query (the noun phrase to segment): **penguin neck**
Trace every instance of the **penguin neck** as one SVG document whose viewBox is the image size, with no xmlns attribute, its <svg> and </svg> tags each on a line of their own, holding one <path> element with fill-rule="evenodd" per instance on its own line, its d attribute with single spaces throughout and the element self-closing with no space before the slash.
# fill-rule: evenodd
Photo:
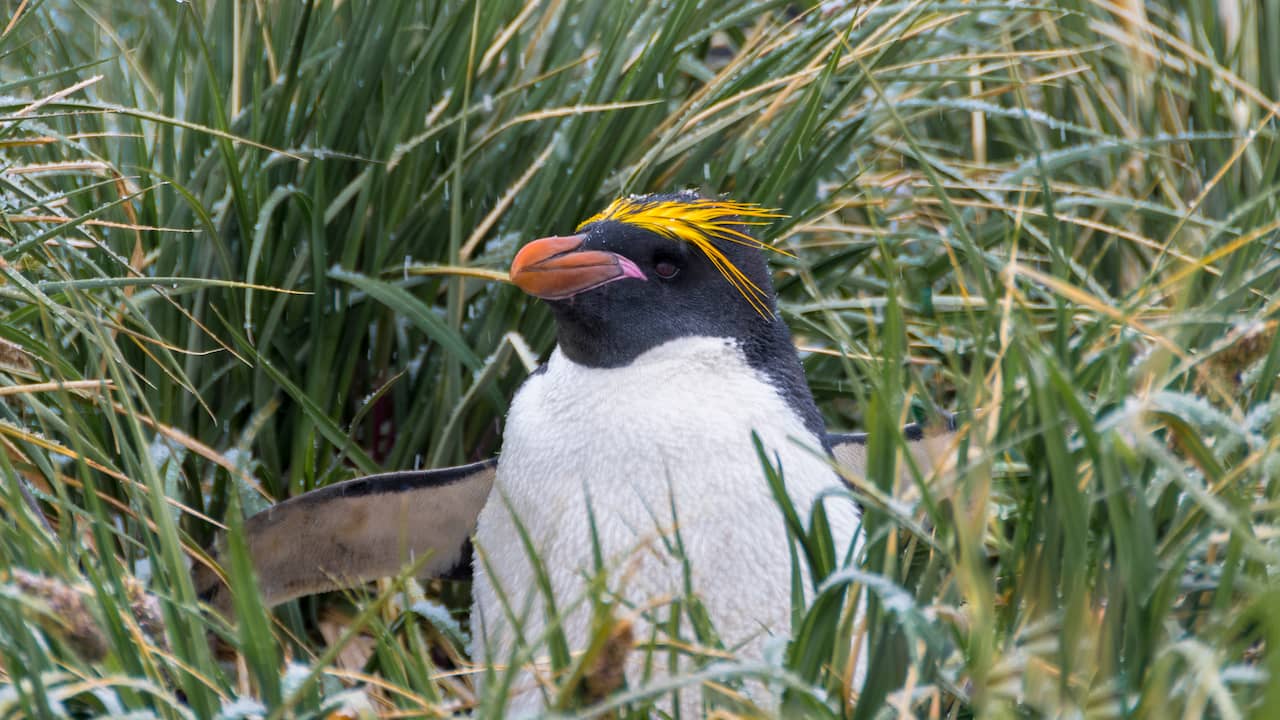
<svg viewBox="0 0 1280 720">
<path fill-rule="evenodd" d="M 597 363 L 600 345 L 596 345 L 596 352 L 586 356 L 578 351 L 582 338 L 572 333 L 566 338 L 563 329 L 558 340 L 558 354 L 566 361 L 589 367 L 620 367 L 633 364 L 645 364 L 674 359 L 683 362 L 703 360 L 710 363 L 722 362 L 725 352 L 736 353 L 777 392 L 825 450 L 830 453 L 824 422 L 813 397 L 787 327 L 776 318 L 746 337 L 724 337 L 713 334 L 680 337 L 658 344 L 630 357 L 626 362 Z"/>
<path fill-rule="evenodd" d="M 826 451 L 831 452 L 826 436 L 825 423 L 817 407 L 788 328 L 776 317 L 769 322 L 767 332 L 754 334 L 739 343 L 748 364 L 766 377 L 802 421 L 807 429 L 817 437 Z"/>
</svg>

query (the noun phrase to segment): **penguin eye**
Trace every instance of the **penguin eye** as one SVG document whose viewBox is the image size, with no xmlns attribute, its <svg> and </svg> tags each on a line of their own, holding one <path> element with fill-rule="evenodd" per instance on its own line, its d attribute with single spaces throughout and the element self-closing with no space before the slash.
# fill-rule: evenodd
<svg viewBox="0 0 1280 720">
<path fill-rule="evenodd" d="M 655 262 L 654 267 L 654 271 L 661 279 L 669 280 L 679 273 L 679 268 L 675 263 L 669 260 L 663 259 Z"/>
</svg>

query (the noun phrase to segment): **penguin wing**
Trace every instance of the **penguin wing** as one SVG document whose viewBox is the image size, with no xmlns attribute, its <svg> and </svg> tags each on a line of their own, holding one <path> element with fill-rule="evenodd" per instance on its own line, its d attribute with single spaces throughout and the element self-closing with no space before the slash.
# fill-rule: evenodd
<svg viewBox="0 0 1280 720">
<path fill-rule="evenodd" d="M 245 539 L 266 605 L 271 606 L 305 595 L 345 588 L 400 573 L 406 564 L 421 560 L 418 573 L 425 577 L 446 576 L 469 559 L 470 537 L 495 479 L 497 458 L 464 466 L 435 470 L 394 472 L 358 478 L 301 494 L 250 517 L 245 524 Z M 231 600 L 219 575 L 201 565 L 196 569 L 195 585 L 202 598 L 226 612 Z"/>
<path fill-rule="evenodd" d="M 954 453 L 953 440 L 955 436 L 956 424 L 953 416 L 948 415 L 944 417 L 945 423 L 935 427 L 927 427 L 913 423 L 903 428 L 903 434 L 908 450 L 916 464 L 926 475 Z M 867 460 L 866 455 L 868 434 L 860 432 L 854 433 L 828 433 L 827 438 L 837 463 L 852 477 L 865 477 Z M 911 469 L 905 466 L 901 470 L 901 477 L 909 480 Z"/>
</svg>

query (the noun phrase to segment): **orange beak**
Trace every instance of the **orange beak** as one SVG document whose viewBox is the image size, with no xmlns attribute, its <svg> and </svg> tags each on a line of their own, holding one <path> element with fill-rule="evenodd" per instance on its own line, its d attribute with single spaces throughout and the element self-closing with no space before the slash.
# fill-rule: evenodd
<svg viewBox="0 0 1280 720">
<path fill-rule="evenodd" d="M 646 279 L 642 271 L 629 259 L 611 252 L 579 249 L 586 238 L 581 235 L 570 236 L 555 236 L 535 240 L 522 248 L 515 257 L 509 274 L 512 282 L 526 293 L 545 300 L 561 300 L 623 278 Z"/>
</svg>

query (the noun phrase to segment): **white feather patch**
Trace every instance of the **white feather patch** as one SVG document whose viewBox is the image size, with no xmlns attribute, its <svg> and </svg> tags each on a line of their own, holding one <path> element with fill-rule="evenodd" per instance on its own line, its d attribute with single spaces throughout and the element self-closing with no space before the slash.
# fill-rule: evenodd
<svg viewBox="0 0 1280 720">
<path fill-rule="evenodd" d="M 780 459 L 791 498 L 805 520 L 817 493 L 840 484 L 813 436 L 766 377 L 750 367 L 735 341 L 702 337 L 668 342 L 621 368 L 603 369 L 578 366 L 556 349 L 543 373 L 530 378 L 512 401 L 494 492 L 481 513 L 475 540 L 493 575 L 476 559 L 473 609 L 474 659 L 507 662 L 514 635 L 493 585 L 499 585 L 518 611 L 531 608 L 522 630 L 526 640 L 541 637 L 544 613 L 529 560 L 506 503 L 520 518 L 548 571 L 572 651 L 583 649 L 591 611 L 582 600 L 593 566 L 587 498 L 589 494 L 609 575 L 609 587 L 636 608 L 654 607 L 683 592 L 683 567 L 661 541 L 677 524 L 693 573 L 692 582 L 726 647 L 739 647 L 739 656 L 759 658 L 767 638 L 790 634 L 791 563 L 782 516 L 770 492 L 751 438 L 754 429 L 772 458 Z M 858 527 L 858 513 L 851 500 L 836 498 L 825 502 L 840 551 L 846 550 Z M 517 697 L 512 708 L 536 709 L 541 703 L 536 690 Z M 636 638 L 648 638 L 651 626 L 636 616 Z M 634 688 L 639 668 L 628 667 L 628 678 Z"/>
</svg>

